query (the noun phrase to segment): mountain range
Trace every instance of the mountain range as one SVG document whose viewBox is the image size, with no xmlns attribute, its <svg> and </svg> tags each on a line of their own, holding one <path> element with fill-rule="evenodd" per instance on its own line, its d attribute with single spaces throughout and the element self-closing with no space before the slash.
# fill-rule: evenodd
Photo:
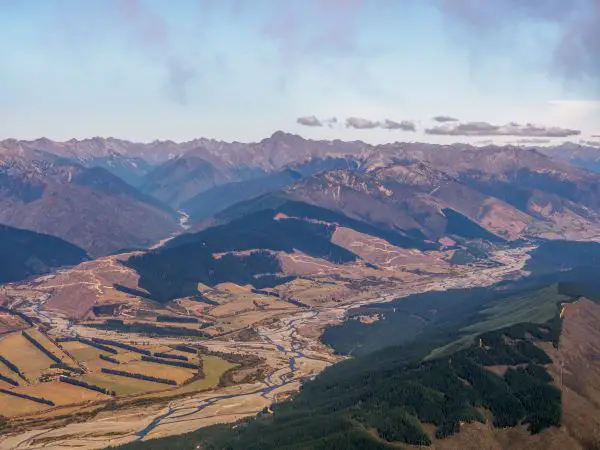
<svg viewBox="0 0 600 450">
<path fill-rule="evenodd" d="M 316 141 L 277 131 L 270 137 L 256 143 L 228 143 L 203 138 L 178 144 L 168 140 L 142 144 L 110 138 L 97 138 L 56 142 L 46 139 L 31 141 L 7 140 L 0 142 L 0 201 L 3 205 L 0 223 L 60 237 L 81 247 L 93 255 L 107 254 L 125 248 L 148 246 L 182 230 L 177 221 L 177 209 L 189 216 L 192 229 L 199 230 L 238 211 L 255 208 L 258 202 L 272 203 L 274 197 L 291 199 L 345 214 L 354 219 L 392 230 L 418 229 L 427 239 L 437 240 L 445 235 L 448 220 L 443 211 L 452 210 L 501 239 L 513 240 L 527 236 L 576 236 L 595 232 L 600 204 L 598 175 L 578 166 L 594 167 L 592 162 L 600 157 L 600 149 L 569 144 L 550 148 L 530 148 L 489 146 L 481 148 L 459 144 L 443 146 L 419 143 L 402 143 L 373 146 L 362 142 Z M 245 201 L 253 202 L 225 212 L 228 208 Z"/>
</svg>

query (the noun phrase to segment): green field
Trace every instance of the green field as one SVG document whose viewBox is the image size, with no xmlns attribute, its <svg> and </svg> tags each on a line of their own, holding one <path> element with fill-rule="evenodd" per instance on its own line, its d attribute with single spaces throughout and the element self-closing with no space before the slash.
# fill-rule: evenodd
<svg viewBox="0 0 600 450">
<path fill-rule="evenodd" d="M 160 383 L 143 380 L 139 380 L 131 378 L 108 374 L 102 373 L 93 373 L 91 374 L 87 374 L 78 379 L 107 389 L 115 392 L 119 396 L 131 395 L 168 389 L 170 386 Z"/>
<path fill-rule="evenodd" d="M 486 332 L 496 330 L 520 323 L 545 323 L 558 313 L 560 303 L 570 301 L 571 297 L 559 294 L 557 285 L 552 285 L 541 289 L 511 296 L 493 302 L 493 306 L 482 309 L 472 320 L 476 323 L 463 327 L 459 331 L 463 336 L 445 345 L 435 349 L 425 359 L 431 359 L 450 354 L 467 347 L 472 344 L 476 335 Z"/>
<path fill-rule="evenodd" d="M 236 365 L 215 356 L 203 356 L 203 369 L 205 376 L 203 379 L 194 381 L 180 388 L 177 392 L 190 392 L 213 388 L 217 386 L 220 378 L 224 372 L 235 366 Z"/>
<path fill-rule="evenodd" d="M 554 317 L 559 303 L 570 301 L 570 297 L 559 294 L 557 285 L 552 285 L 545 288 L 531 292 L 509 297 L 488 308 L 482 310 L 480 314 L 484 319 L 479 322 L 461 329 L 461 332 L 477 334 L 506 327 L 516 323 L 524 322 L 535 323 L 544 323 Z"/>
</svg>

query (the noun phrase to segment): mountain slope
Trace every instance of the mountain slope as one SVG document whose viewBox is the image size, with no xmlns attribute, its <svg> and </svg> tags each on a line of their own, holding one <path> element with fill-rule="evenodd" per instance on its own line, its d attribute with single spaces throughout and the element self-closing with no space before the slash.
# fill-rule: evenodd
<svg viewBox="0 0 600 450">
<path fill-rule="evenodd" d="M 309 160 L 299 164 L 294 164 L 281 171 L 277 171 L 245 180 L 232 182 L 221 185 L 200 193 L 182 204 L 180 208 L 188 213 L 192 221 L 200 221 L 211 217 L 237 203 L 254 198 L 293 184 L 301 178 L 328 171 L 340 169 L 349 169 L 357 165 L 353 160 L 344 158 L 333 158 L 329 157 L 324 159 L 318 158 Z"/>
<path fill-rule="evenodd" d="M 87 258 L 85 251 L 61 239 L 51 236 L 0 225 L 0 283 L 21 280 L 29 276 L 43 274 L 54 268 L 67 265 L 75 265 L 83 261 Z"/>
<path fill-rule="evenodd" d="M 542 147 L 537 150 L 555 159 L 570 163 L 571 164 L 600 174 L 600 148 L 596 146 L 581 145 L 572 143 L 566 143 L 562 145 L 551 147 Z"/>
<path fill-rule="evenodd" d="M 414 173 L 412 167 L 397 166 L 369 173 L 359 173 L 345 170 L 328 172 L 304 179 L 285 189 L 234 206 L 214 216 L 216 222 L 227 221 L 256 210 L 278 207 L 286 201 L 301 202 L 332 211 L 354 220 L 388 232 L 387 237 L 378 235 L 387 240 L 391 234 L 412 236 L 424 240 L 436 241 L 448 235 L 465 239 L 476 239 L 481 238 L 494 242 L 517 238 L 530 219 L 506 203 L 480 194 L 457 181 L 444 181 L 442 186 L 434 180 L 421 185 L 401 179 L 397 169 Z"/>
<path fill-rule="evenodd" d="M 140 184 L 140 190 L 176 208 L 180 207 L 182 203 L 196 195 L 230 180 L 229 176 L 220 170 L 208 161 L 192 154 L 172 159 L 148 173 Z"/>
<path fill-rule="evenodd" d="M 306 176 L 329 170 L 354 167 L 358 165 L 356 161 L 343 154 L 347 146 L 353 147 L 351 143 L 339 143 L 335 145 L 326 141 L 315 141 L 305 140 L 300 137 L 283 133 L 277 133 L 259 143 L 201 147 L 195 148 L 160 165 L 144 177 L 141 186 L 143 191 L 160 199 L 175 208 L 187 210 L 194 216 L 193 209 L 203 201 L 212 202 L 217 201 L 219 195 L 225 195 L 226 206 L 289 184 L 291 180 L 286 179 L 293 172 Z M 211 189 L 232 183 L 246 183 L 228 187 L 223 191 Z M 237 188 L 243 193 L 248 188 L 248 195 L 236 195 L 232 192 Z M 202 215 L 202 219 L 210 215 L 208 210 Z"/>
<path fill-rule="evenodd" d="M 11 158 L 3 161 L 0 170 L 0 223 L 48 234 L 62 238 L 83 248 L 93 255 L 105 254 L 129 247 L 151 244 L 175 231 L 177 227 L 174 212 L 153 198 L 144 195 L 117 177 L 101 168 L 88 169 L 77 165 L 58 162 L 39 161 L 35 164 L 22 159 Z"/>
<path fill-rule="evenodd" d="M 277 218 L 274 210 L 266 210 L 249 215 L 238 221 L 210 228 L 199 233 L 181 236 L 172 240 L 164 247 L 129 259 L 125 264 L 140 274 L 139 285 L 151 294 L 152 299 L 163 302 L 176 298 L 198 295 L 198 282 L 210 286 L 226 282 L 244 285 L 251 284 L 257 288 L 276 285 L 288 281 L 281 262 L 276 255 L 280 252 L 289 253 L 297 251 L 338 264 L 355 261 L 358 257 L 349 251 L 331 242 L 333 229 L 329 224 L 316 223 L 294 218 Z"/>
</svg>

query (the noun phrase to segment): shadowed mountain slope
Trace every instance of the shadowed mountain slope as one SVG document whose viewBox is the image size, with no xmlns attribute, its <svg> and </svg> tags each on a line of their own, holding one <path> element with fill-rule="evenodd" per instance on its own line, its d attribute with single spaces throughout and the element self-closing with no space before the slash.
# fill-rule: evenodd
<svg viewBox="0 0 600 450">
<path fill-rule="evenodd" d="M 46 273 L 57 267 L 69 265 L 75 265 L 87 259 L 85 251 L 80 248 L 61 239 L 47 235 L 0 225 L 0 283 L 21 280 L 30 276 Z"/>
</svg>

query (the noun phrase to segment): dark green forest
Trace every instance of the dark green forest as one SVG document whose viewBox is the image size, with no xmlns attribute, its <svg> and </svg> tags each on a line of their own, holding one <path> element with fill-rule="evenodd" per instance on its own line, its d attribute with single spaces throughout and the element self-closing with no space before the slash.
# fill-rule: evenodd
<svg viewBox="0 0 600 450">
<path fill-rule="evenodd" d="M 75 265 L 87 259 L 86 251 L 59 238 L 30 231 L 0 225 L 0 255 L 5 255 L 0 260 L 0 283 L 22 280 L 30 276 L 49 272 L 52 268 L 69 265 Z"/>
</svg>

